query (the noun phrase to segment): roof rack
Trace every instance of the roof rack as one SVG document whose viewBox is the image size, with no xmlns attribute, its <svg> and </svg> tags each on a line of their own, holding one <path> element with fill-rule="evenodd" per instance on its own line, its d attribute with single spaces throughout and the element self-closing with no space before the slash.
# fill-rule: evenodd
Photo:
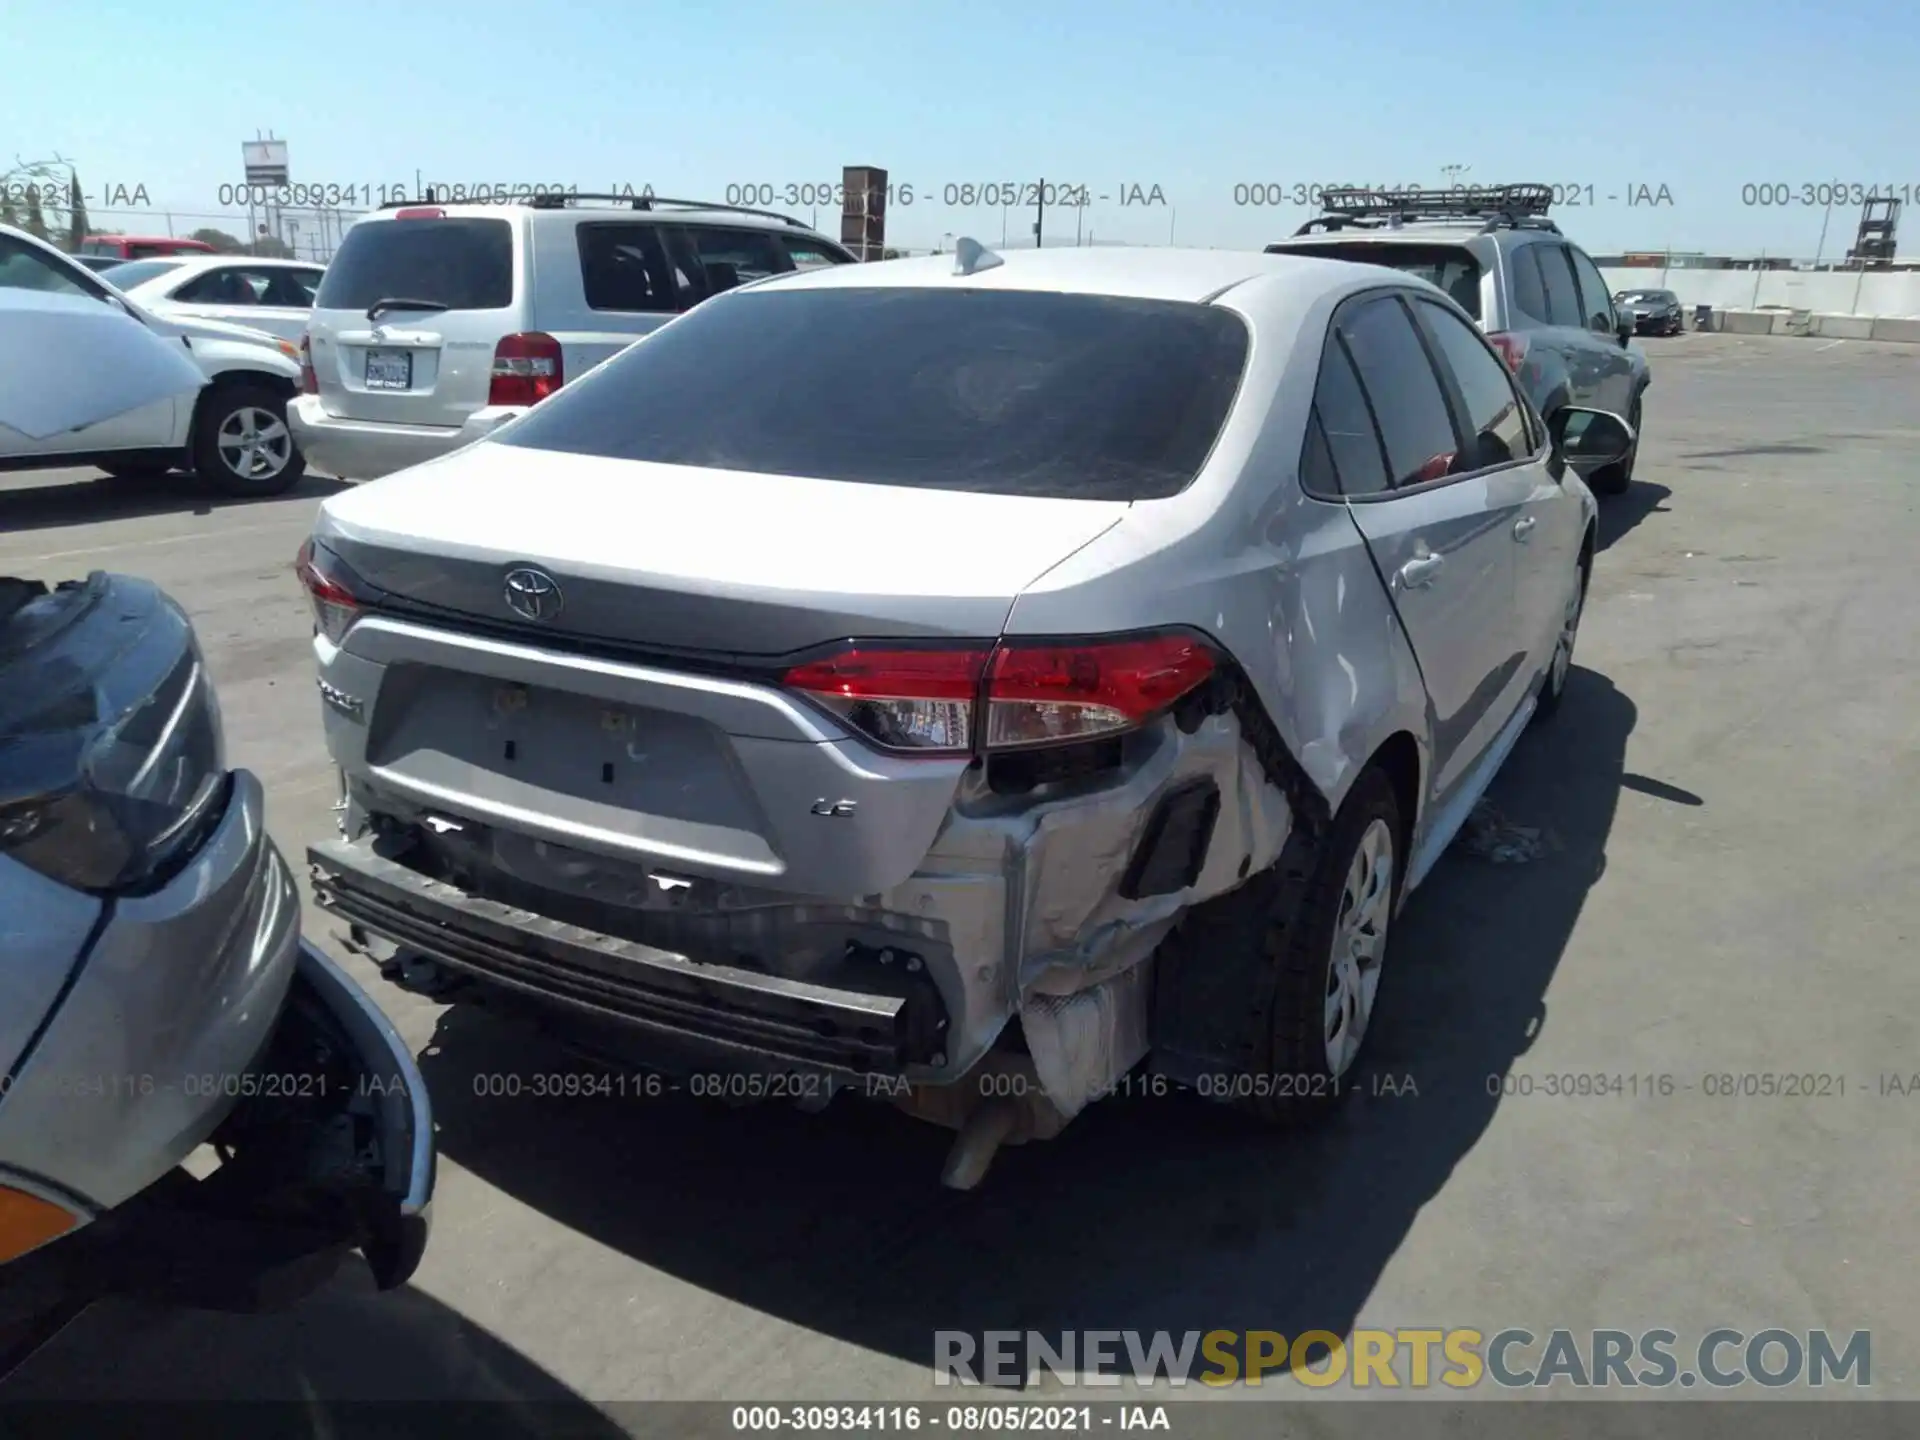
<svg viewBox="0 0 1920 1440">
<path fill-rule="evenodd" d="M 794 228 L 807 229 L 807 225 L 794 217 L 777 212 L 703 200 L 679 199 L 648 194 L 623 196 L 614 194 L 569 193 L 536 195 L 527 202 L 535 209 L 559 209 L 576 200 L 601 200 L 624 201 L 637 211 L 650 211 L 660 208 L 683 210 L 723 212 L 748 215 L 779 221 Z"/>
<path fill-rule="evenodd" d="M 1480 234 L 1505 229 L 1534 229 L 1562 233 L 1546 213 L 1553 200 L 1553 187 L 1545 184 L 1510 184 L 1497 186 L 1466 186 L 1428 190 L 1383 191 L 1358 188 L 1327 189 L 1322 196 L 1323 214 L 1297 229 L 1296 236 L 1350 229 L 1397 228 L 1407 224 L 1433 220 L 1480 221 Z"/>
<path fill-rule="evenodd" d="M 638 195 L 590 192 L 568 193 L 535 193 L 518 202 L 534 209 L 548 210 L 565 208 L 570 203 L 583 200 L 619 202 L 637 211 L 651 211 L 657 208 L 681 210 L 723 212 L 756 216 L 781 222 L 794 228 L 809 229 L 805 222 L 781 213 L 716 202 L 680 199 L 643 194 Z M 381 211 L 435 204 L 458 203 L 436 198 L 430 187 L 421 199 L 395 201 L 381 205 Z"/>
</svg>

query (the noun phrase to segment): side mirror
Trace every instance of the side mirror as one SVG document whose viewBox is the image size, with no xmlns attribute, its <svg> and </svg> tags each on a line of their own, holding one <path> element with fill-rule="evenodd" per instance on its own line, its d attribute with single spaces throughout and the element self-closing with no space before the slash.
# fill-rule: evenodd
<svg viewBox="0 0 1920 1440">
<path fill-rule="evenodd" d="M 1614 312 L 1615 332 L 1623 348 L 1628 345 L 1634 334 L 1636 325 L 1636 318 L 1631 311 L 1616 307 Z"/>
<path fill-rule="evenodd" d="M 1549 431 L 1557 451 L 1566 460 L 1582 470 L 1613 464 L 1624 459 L 1633 448 L 1636 437 L 1632 428 L 1623 418 L 1610 412 L 1583 407 L 1563 406 L 1548 421 Z"/>
</svg>

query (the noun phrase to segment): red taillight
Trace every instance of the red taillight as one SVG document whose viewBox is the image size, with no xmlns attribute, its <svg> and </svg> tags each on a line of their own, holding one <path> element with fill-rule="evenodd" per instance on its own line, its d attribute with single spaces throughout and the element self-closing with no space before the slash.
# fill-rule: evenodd
<svg viewBox="0 0 1920 1440">
<path fill-rule="evenodd" d="M 854 646 L 829 658 L 794 667 L 783 683 L 808 693 L 877 743 L 892 749 L 944 754 L 968 753 L 976 746 L 995 750 L 1095 738 L 1136 728 L 1203 683 L 1216 669 L 1212 651 L 1194 636 L 1168 636 L 1049 645 L 1008 644 L 939 650 L 892 650 Z M 980 703 L 986 706 L 983 725 L 974 724 Z"/>
<path fill-rule="evenodd" d="M 411 219 L 444 218 L 446 212 L 442 208 L 432 207 L 405 207 L 397 210 L 394 215 L 395 219 Z"/>
<path fill-rule="evenodd" d="M 318 393 L 317 374 L 312 363 L 310 340 L 309 335 L 303 334 L 300 346 L 300 376 L 301 390 L 303 394 L 313 395 Z"/>
<path fill-rule="evenodd" d="M 505 336 L 496 346 L 493 362 L 489 404 L 497 406 L 530 406 L 552 394 L 564 383 L 563 354 L 561 344 L 551 336 L 540 332 L 523 332 Z"/>
<path fill-rule="evenodd" d="M 362 609 L 356 594 L 337 576 L 330 573 L 326 552 L 317 550 L 310 538 L 301 544 L 295 563 L 295 572 L 310 598 L 317 630 L 334 644 L 339 644 Z"/>
<path fill-rule="evenodd" d="M 784 684 L 807 693 L 875 742 L 889 748 L 948 754 L 969 751 L 972 741 L 972 717 L 991 646 L 915 651 L 853 646 L 833 656 L 794 667 L 784 675 Z"/>
<path fill-rule="evenodd" d="M 1487 338 L 1505 360 L 1511 372 L 1518 377 L 1529 347 L 1529 342 L 1526 336 L 1510 333 L 1490 333 Z"/>
</svg>

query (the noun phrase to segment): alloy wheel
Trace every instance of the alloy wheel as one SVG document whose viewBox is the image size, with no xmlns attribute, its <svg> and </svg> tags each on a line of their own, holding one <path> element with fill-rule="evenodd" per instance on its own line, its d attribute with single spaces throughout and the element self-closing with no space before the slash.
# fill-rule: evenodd
<svg viewBox="0 0 1920 1440">
<path fill-rule="evenodd" d="M 1394 836 L 1386 820 L 1375 818 L 1363 832 L 1348 869 L 1333 934 L 1325 1000 L 1324 1033 L 1328 1070 L 1336 1078 L 1344 1076 L 1361 1047 L 1377 996 L 1394 893 Z"/>
<path fill-rule="evenodd" d="M 292 456 L 292 439 L 286 423 L 270 410 L 244 405 L 230 413 L 223 421 L 217 433 L 217 447 L 222 463 L 235 475 L 250 481 L 270 480 L 285 469 Z"/>
</svg>

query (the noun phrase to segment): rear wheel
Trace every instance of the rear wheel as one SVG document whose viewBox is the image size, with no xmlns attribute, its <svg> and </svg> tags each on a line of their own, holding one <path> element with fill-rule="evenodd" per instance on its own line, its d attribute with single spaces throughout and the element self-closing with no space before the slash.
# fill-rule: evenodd
<svg viewBox="0 0 1920 1440">
<path fill-rule="evenodd" d="M 243 380 L 215 389 L 201 400 L 191 447 L 196 471 L 202 479 L 224 493 L 240 498 L 282 494 L 300 480 L 306 463 L 294 445 L 286 417 L 285 396 L 267 384 Z"/>
<path fill-rule="evenodd" d="M 1390 928 L 1402 887 L 1404 829 L 1393 785 L 1384 771 L 1375 767 L 1361 776 L 1316 851 L 1303 852 L 1291 844 L 1275 868 L 1222 898 L 1195 907 L 1166 945 L 1189 949 L 1196 967 L 1217 961 L 1223 950 L 1262 955 L 1265 964 L 1253 968 L 1262 992 L 1245 996 L 1255 1042 L 1247 1049 L 1250 1073 L 1209 1076 L 1199 1089 L 1274 1124 L 1295 1125 L 1315 1120 L 1335 1105 L 1361 1051 L 1375 1008 Z"/>
</svg>

